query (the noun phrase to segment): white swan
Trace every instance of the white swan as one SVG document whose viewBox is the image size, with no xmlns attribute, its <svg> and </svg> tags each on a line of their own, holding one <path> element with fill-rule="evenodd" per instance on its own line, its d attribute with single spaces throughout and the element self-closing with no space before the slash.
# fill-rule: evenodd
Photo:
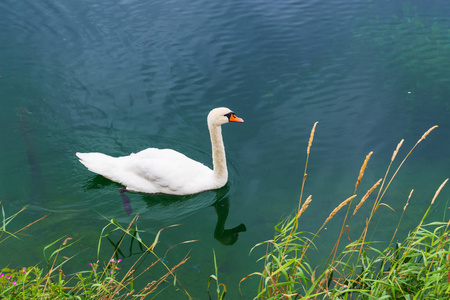
<svg viewBox="0 0 450 300">
<path fill-rule="evenodd" d="M 213 170 L 198 162 L 176 151 L 168 149 L 149 148 L 135 154 L 119 157 L 113 157 L 100 153 L 75 153 L 81 162 L 91 171 L 126 186 L 126 190 L 131 191 L 153 194 L 157 193 L 179 195 L 187 195 L 220 188 L 227 184 L 228 176 L 225 151 L 221 131 L 221 125 L 230 122 L 245 122 L 239 118 L 228 108 L 220 107 L 212 110 L 208 115 L 207 119 L 211 140 L 212 148 Z"/>
</svg>

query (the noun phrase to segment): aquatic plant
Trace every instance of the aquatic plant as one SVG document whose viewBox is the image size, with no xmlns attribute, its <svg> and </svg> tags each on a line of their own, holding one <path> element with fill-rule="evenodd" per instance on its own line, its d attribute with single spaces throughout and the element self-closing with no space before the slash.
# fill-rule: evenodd
<svg viewBox="0 0 450 300">
<path fill-rule="evenodd" d="M 391 176 L 390 169 L 403 143 L 403 139 L 396 147 L 384 176 L 375 182 L 356 205 L 352 205 L 372 153 L 367 155 L 360 170 L 352 195 L 343 201 L 332 211 L 316 233 L 312 234 L 299 230 L 299 220 L 312 202 L 312 196 L 308 196 L 302 204 L 303 191 L 307 177 L 307 168 L 311 147 L 317 122 L 312 129 L 308 145 L 305 168 L 297 213 L 285 219 L 275 226 L 275 235 L 273 239 L 257 244 L 251 251 L 258 247 L 265 246 L 266 252 L 260 259 L 263 263 L 262 271 L 252 273 L 241 280 L 240 285 L 250 277 L 259 276 L 260 282 L 256 299 L 441 299 L 450 297 L 450 242 L 448 238 L 450 221 L 424 223 L 439 194 L 447 182 L 448 178 L 439 186 L 428 208 L 416 227 L 412 230 L 402 242 L 393 242 L 413 192 L 411 191 L 390 241 L 384 249 L 378 249 L 375 242 L 368 239 L 368 229 L 372 222 L 374 216 L 381 206 L 389 207 L 387 203 L 382 202 L 383 197 L 406 160 L 414 150 L 437 126 L 431 128 L 425 132 L 404 158 Z M 325 226 L 343 207 L 348 207 L 334 246 L 323 269 L 311 266 L 306 252 L 315 247 L 314 241 Z M 376 194 L 375 201 L 359 237 L 352 241 L 350 239 L 350 221 L 372 194 Z M 341 237 L 348 232 L 348 242 Z"/>
</svg>

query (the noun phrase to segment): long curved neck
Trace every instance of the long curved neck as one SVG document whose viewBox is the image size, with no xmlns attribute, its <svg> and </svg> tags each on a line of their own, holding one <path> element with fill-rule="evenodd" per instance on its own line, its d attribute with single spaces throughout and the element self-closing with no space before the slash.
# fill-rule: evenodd
<svg viewBox="0 0 450 300">
<path fill-rule="evenodd" d="M 214 174 L 216 178 L 222 185 L 226 184 L 228 177 L 228 173 L 227 169 L 226 160 L 225 150 L 223 142 L 221 127 L 220 125 L 208 125 L 211 140 L 212 148 L 213 168 Z"/>
</svg>

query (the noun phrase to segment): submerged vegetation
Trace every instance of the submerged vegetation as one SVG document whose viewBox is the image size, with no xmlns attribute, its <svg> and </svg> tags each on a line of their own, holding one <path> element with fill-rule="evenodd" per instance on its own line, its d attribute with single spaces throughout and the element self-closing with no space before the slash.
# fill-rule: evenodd
<svg viewBox="0 0 450 300">
<path fill-rule="evenodd" d="M 392 208 L 382 200 L 402 166 L 413 151 L 437 126 L 432 127 L 423 135 L 406 155 L 392 173 L 391 169 L 403 144 L 402 139 L 394 151 L 385 174 L 358 198 L 357 192 L 372 154 L 366 156 L 359 173 L 352 193 L 333 210 L 315 233 L 301 231 L 299 227 L 301 217 L 313 201 L 310 195 L 303 201 L 309 158 L 317 122 L 313 127 L 307 148 L 306 160 L 297 212 L 275 226 L 275 235 L 273 239 L 256 245 L 251 251 L 258 247 L 265 247 L 266 251 L 260 260 L 263 264 L 262 270 L 248 275 L 241 280 L 240 286 L 250 277 L 260 277 L 260 282 L 255 299 L 448 299 L 450 295 L 450 250 L 449 231 L 450 221 L 436 221 L 427 223 L 427 217 L 448 180 L 444 180 L 437 189 L 426 211 L 418 223 L 401 242 L 396 242 L 396 236 L 414 190 L 407 197 L 396 227 L 392 229 L 392 238 L 382 245 L 370 239 L 375 215 L 381 207 Z M 155 249 L 164 228 L 160 230 L 150 245 L 146 245 L 141 238 L 136 224 L 138 214 L 125 228 L 112 218 L 101 232 L 97 249 L 98 261 L 89 263 L 88 269 L 71 274 L 65 274 L 62 267 L 74 257 L 63 257 L 63 251 L 77 243 L 64 236 L 43 248 L 47 266 L 43 267 L 39 265 L 14 269 L 7 267 L 0 270 L 0 299 L 131 299 L 158 298 L 159 293 L 171 285 L 185 297 L 192 299 L 186 288 L 182 285 L 176 273 L 190 257 L 186 256 L 173 267 L 168 266 L 164 256 L 176 245 L 169 248 L 163 256 L 156 255 Z M 314 241 L 330 221 L 343 208 L 347 208 L 335 242 L 326 262 L 319 266 L 312 266 L 307 258 L 316 247 Z M 123 254 L 120 248 L 126 237 L 138 245 L 140 252 L 127 271 L 121 270 Z M 23 209 L 7 218 L 2 207 L 2 225 L 0 229 L 0 244 L 10 238 L 17 238 L 20 233 L 35 223 L 47 217 L 47 215 L 14 232 L 6 231 L 9 224 Z M 215 253 L 213 250 L 214 274 L 205 279 L 206 291 L 211 300 L 210 286 L 215 281 L 217 299 L 225 299 L 227 294 L 226 285 L 220 282 Z M 352 228 L 350 221 L 371 196 L 375 200 L 362 228 Z M 136 280 L 152 270 L 157 264 L 165 269 L 165 274 L 139 288 Z M 106 238 L 116 248 L 109 259 L 100 262 L 100 247 Z M 116 244 L 108 238 L 114 232 L 121 232 L 121 237 Z M 196 241 L 185 241 L 179 244 L 191 243 Z"/>
</svg>

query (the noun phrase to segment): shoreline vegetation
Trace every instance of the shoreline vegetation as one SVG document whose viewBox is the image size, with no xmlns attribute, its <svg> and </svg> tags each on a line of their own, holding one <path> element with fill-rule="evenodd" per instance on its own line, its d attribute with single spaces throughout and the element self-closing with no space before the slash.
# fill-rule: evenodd
<svg viewBox="0 0 450 300">
<path fill-rule="evenodd" d="M 43 254 L 47 266 L 43 267 L 38 265 L 16 269 L 4 268 L 0 270 L 0 299 L 143 299 L 150 295 L 156 296 L 169 285 L 160 286 L 169 281 L 188 297 L 191 298 L 188 292 L 183 286 L 176 275 L 176 271 L 190 259 L 187 255 L 175 265 L 170 268 L 164 258 L 171 249 L 179 245 L 195 242 L 195 240 L 185 241 L 173 246 L 166 250 L 163 258 L 156 254 L 155 248 L 159 242 L 162 231 L 169 228 L 178 226 L 178 224 L 168 226 L 159 230 L 152 243 L 148 245 L 141 239 L 137 225 L 138 213 L 127 226 L 123 227 L 114 219 L 110 219 L 108 224 L 102 229 L 97 248 L 97 258 L 99 258 L 102 241 L 107 240 L 115 249 L 108 260 L 104 261 L 88 262 L 89 269 L 65 275 L 62 267 L 82 251 L 70 257 L 64 256 L 63 252 L 77 243 L 69 237 L 63 237 L 44 247 Z M 3 217 L 2 227 L 0 231 L 0 244 L 11 237 L 18 238 L 18 234 L 32 225 L 48 216 L 45 216 L 18 230 L 13 233 L 6 231 L 6 227 L 19 213 L 23 212 L 25 208 L 10 217 L 6 217 L 2 207 Z M 142 277 L 156 265 L 161 266 L 165 269 L 165 274 L 140 287 L 135 286 L 135 281 Z M 133 258 L 131 266 L 127 271 L 123 272 L 120 264 L 125 256 L 121 249 L 122 243 L 129 243 L 130 254 L 137 254 L 137 258 Z M 121 236 L 118 242 L 114 242 L 109 236 L 117 231 Z M 135 252 L 134 248 L 138 248 Z"/>
<path fill-rule="evenodd" d="M 447 177 L 437 189 L 426 211 L 418 223 L 401 242 L 396 242 L 396 235 L 415 190 L 410 190 L 396 227 L 392 231 L 392 237 L 384 248 L 377 248 L 379 243 L 370 240 L 369 227 L 372 231 L 373 218 L 381 206 L 393 209 L 383 201 L 386 192 L 411 153 L 438 126 L 434 126 L 425 132 L 394 170 L 393 164 L 403 144 L 402 139 L 394 151 L 384 176 L 379 179 L 360 197 L 357 193 L 372 153 L 367 155 L 361 167 L 352 194 L 331 211 L 328 217 L 315 233 L 303 232 L 299 227 L 299 220 L 313 200 L 311 195 L 303 199 L 310 153 L 317 124 L 313 126 L 307 148 L 306 160 L 297 212 L 276 225 L 274 238 L 256 245 L 249 252 L 259 247 L 265 247 L 265 255 L 258 260 L 263 263 L 262 270 L 245 276 L 239 283 L 239 288 L 252 276 L 260 279 L 258 290 L 253 294 L 255 299 L 448 299 L 450 295 L 450 250 L 449 231 L 450 221 L 426 221 L 428 216 L 441 191 L 449 181 Z M 167 249 L 163 257 L 155 253 L 162 230 L 178 225 L 169 226 L 160 230 L 149 246 L 141 239 L 136 222 L 140 215 L 136 215 L 126 228 L 112 218 L 101 232 L 97 249 L 98 258 L 103 240 L 110 240 L 108 236 L 114 232 L 121 232 L 121 237 L 109 260 L 89 263 L 89 269 L 68 275 L 64 274 L 63 266 L 74 257 L 63 257 L 64 250 L 77 244 L 68 237 L 63 237 L 44 247 L 43 252 L 47 267 L 33 266 L 16 269 L 2 266 L 0 277 L 0 299 L 157 299 L 159 294 L 169 286 L 174 286 L 181 293 L 180 298 L 192 299 L 188 291 L 190 287 L 182 285 L 183 278 L 177 277 L 177 272 L 189 259 L 189 253 L 175 265 L 170 267 L 165 259 L 166 253 L 178 245 L 196 242 L 195 240 L 184 241 Z M 307 255 L 316 247 L 314 242 L 326 225 L 341 209 L 346 209 L 334 246 L 322 266 L 310 266 Z M 5 240 L 18 237 L 24 230 L 49 216 L 43 217 L 14 232 L 7 231 L 9 225 L 25 208 L 7 218 L 2 206 L 2 219 L 0 231 L 0 248 Z M 140 253 L 127 271 L 121 270 L 121 245 L 126 238 L 140 248 Z M 209 299 L 213 299 L 209 290 L 214 284 L 218 300 L 226 299 L 227 288 L 219 279 L 215 253 L 213 249 L 215 273 L 204 279 Z M 350 221 L 371 196 L 375 199 L 362 229 L 350 227 Z M 165 269 L 165 274 L 141 287 L 134 282 L 144 274 L 151 271 L 157 265 Z"/>
<path fill-rule="evenodd" d="M 251 251 L 258 247 L 266 247 L 265 255 L 259 259 L 263 262 L 263 270 L 246 276 L 241 280 L 240 285 L 251 276 L 261 277 L 256 299 L 448 299 L 450 295 L 450 241 L 448 240 L 450 221 L 424 223 L 439 194 L 449 180 L 445 179 L 436 191 L 426 211 L 417 225 L 402 242 L 394 242 L 397 232 L 414 191 L 412 190 L 407 198 L 396 227 L 392 231 L 392 237 L 386 248 L 380 249 L 376 247 L 377 242 L 368 239 L 368 232 L 375 214 L 381 206 L 394 210 L 383 201 L 383 197 L 403 165 L 415 148 L 438 126 L 434 126 L 427 130 L 406 155 L 391 176 L 390 171 L 404 140 L 399 142 L 393 154 L 384 176 L 375 182 L 371 188 L 366 191 L 357 204 L 352 202 L 357 198 L 357 192 L 372 153 L 367 155 L 362 165 L 355 184 L 353 194 L 339 204 L 329 215 L 315 234 L 299 231 L 299 220 L 312 201 L 311 195 L 302 202 L 310 152 L 317 122 L 313 126 L 308 144 L 305 167 L 298 209 L 295 215 L 287 218 L 276 225 L 274 239 L 257 244 Z M 343 207 L 347 207 L 340 231 L 333 248 L 323 268 L 311 266 L 308 262 L 307 253 L 311 248 L 315 248 L 314 240 L 330 221 Z M 358 237 L 351 240 L 350 235 L 355 236 L 354 230 L 350 226 L 350 221 L 372 194 L 376 195 L 372 208 Z"/>
</svg>

